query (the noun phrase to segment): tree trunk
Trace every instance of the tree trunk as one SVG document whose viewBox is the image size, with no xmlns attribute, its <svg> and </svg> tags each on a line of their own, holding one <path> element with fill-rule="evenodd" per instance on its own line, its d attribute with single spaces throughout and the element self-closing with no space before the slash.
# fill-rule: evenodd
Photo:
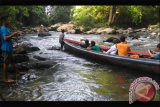
<svg viewBox="0 0 160 107">
<path fill-rule="evenodd" d="M 110 27 L 113 23 L 116 16 L 116 6 L 110 6 L 110 12 L 109 17 L 108 24 Z"/>
</svg>

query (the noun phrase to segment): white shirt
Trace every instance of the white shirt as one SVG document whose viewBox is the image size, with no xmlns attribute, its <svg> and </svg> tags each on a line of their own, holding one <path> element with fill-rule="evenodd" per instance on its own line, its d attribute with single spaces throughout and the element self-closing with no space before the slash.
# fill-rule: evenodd
<svg viewBox="0 0 160 107">
<path fill-rule="evenodd" d="M 116 55 L 116 51 L 117 51 L 116 45 L 115 45 L 111 46 L 111 48 L 105 53 L 107 54 Z"/>
</svg>

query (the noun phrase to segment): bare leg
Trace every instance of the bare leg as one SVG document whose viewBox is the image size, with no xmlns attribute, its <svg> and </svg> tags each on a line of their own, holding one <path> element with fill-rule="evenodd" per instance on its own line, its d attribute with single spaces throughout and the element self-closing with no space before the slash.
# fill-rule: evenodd
<svg viewBox="0 0 160 107">
<path fill-rule="evenodd" d="M 8 79 L 8 75 L 7 71 L 8 67 L 4 62 L 3 72 L 4 70 L 4 77 L 5 77 L 4 81 L 7 82 L 13 82 L 15 81 L 9 78 Z"/>
<path fill-rule="evenodd" d="M 13 62 L 11 63 L 10 63 L 13 69 L 14 67 L 15 71 L 16 69 L 17 75 L 18 76 L 25 74 L 24 72 L 20 72 L 17 68 L 14 62 Z"/>
</svg>

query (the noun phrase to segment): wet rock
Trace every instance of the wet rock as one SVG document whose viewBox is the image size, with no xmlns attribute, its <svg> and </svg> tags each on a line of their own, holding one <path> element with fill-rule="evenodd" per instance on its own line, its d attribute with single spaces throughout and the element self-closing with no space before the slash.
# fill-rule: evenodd
<svg viewBox="0 0 160 107">
<path fill-rule="evenodd" d="M 119 42 L 120 44 L 120 40 L 117 38 L 111 37 L 105 40 L 102 41 L 105 42 L 113 42 L 114 39 L 116 39 L 118 44 Z"/>
<path fill-rule="evenodd" d="M 133 35 L 132 40 L 134 39 L 137 39 L 141 37 L 139 36 L 134 36 Z"/>
<path fill-rule="evenodd" d="M 41 32 L 37 35 L 42 37 L 45 36 L 49 36 L 53 35 L 47 32 Z"/>
<path fill-rule="evenodd" d="M 47 48 L 47 50 L 60 50 L 60 47 L 56 46 L 52 46 L 52 47 Z"/>
<path fill-rule="evenodd" d="M 31 51 L 36 51 L 41 50 L 37 47 L 33 46 L 31 47 Z"/>
<path fill-rule="evenodd" d="M 42 61 L 44 62 L 39 62 L 31 63 L 30 65 L 34 68 L 49 68 L 53 66 L 55 64 L 53 62 L 49 61 Z"/>
<path fill-rule="evenodd" d="M 33 58 L 44 61 L 45 60 L 47 59 L 45 58 L 40 56 L 34 55 Z"/>
<path fill-rule="evenodd" d="M 34 74 L 26 74 L 21 77 L 22 79 L 30 81 L 31 80 L 36 80 L 40 78 L 41 77 L 39 77 Z"/>
<path fill-rule="evenodd" d="M 26 54 L 27 53 L 25 49 L 21 47 L 17 47 L 19 48 L 14 49 L 13 53 L 16 54 Z"/>
<path fill-rule="evenodd" d="M 41 50 L 39 48 L 34 46 L 30 43 L 26 42 L 21 43 L 20 45 L 16 46 L 13 52 L 13 53 L 20 54 L 25 54 L 32 51 L 36 51 Z"/>
<path fill-rule="evenodd" d="M 25 62 L 29 60 L 29 57 L 27 55 L 19 54 L 13 54 L 15 61 L 15 62 L 22 63 L 20 62 Z"/>
</svg>

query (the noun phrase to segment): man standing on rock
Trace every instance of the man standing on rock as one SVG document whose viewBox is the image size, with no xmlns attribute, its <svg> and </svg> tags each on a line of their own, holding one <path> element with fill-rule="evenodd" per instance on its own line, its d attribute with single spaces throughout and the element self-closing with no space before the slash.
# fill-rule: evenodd
<svg viewBox="0 0 160 107">
<path fill-rule="evenodd" d="M 5 15 L 1 17 L 2 27 L 0 28 L 0 32 L 2 44 L 1 48 L 2 50 L 2 55 L 4 58 L 4 64 L 3 69 L 5 78 L 4 81 L 7 82 L 13 82 L 15 81 L 9 78 L 8 77 L 7 71 L 9 63 L 10 65 L 11 63 L 11 65 L 16 71 L 17 73 L 18 71 L 17 76 L 23 75 L 21 74 L 25 74 L 24 72 L 20 72 L 17 68 L 14 62 L 13 52 L 13 48 L 11 40 L 12 39 L 18 40 L 17 39 L 16 37 L 12 37 L 18 34 L 16 33 L 18 32 L 14 32 L 14 33 L 10 35 L 10 33 L 8 29 L 6 28 L 9 24 L 10 23 L 9 18 L 9 16 L 7 15 Z"/>
</svg>

